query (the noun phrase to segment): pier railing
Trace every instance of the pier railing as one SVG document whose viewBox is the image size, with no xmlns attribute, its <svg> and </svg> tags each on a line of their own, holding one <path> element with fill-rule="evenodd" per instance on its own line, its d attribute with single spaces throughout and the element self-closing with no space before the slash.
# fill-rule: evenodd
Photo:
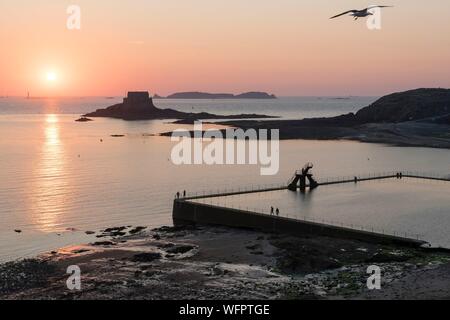
<svg viewBox="0 0 450 320">
<path fill-rule="evenodd" d="M 272 216 L 273 219 L 285 219 L 315 224 L 335 227 L 345 229 L 360 231 L 367 233 L 386 236 L 408 240 L 414 240 L 426 242 L 424 239 L 424 235 L 406 231 L 407 232 L 401 232 L 392 230 L 361 225 L 334 221 L 329 219 L 303 216 L 299 216 L 299 213 L 291 212 L 282 212 L 278 215 L 272 214 L 268 208 L 259 208 L 242 205 L 237 205 L 230 203 L 226 203 L 226 201 L 215 201 L 211 198 L 207 198 L 202 201 L 194 201 L 197 203 L 214 208 L 221 208 L 225 207 L 229 209 L 256 215 Z"/>
<path fill-rule="evenodd" d="M 287 190 L 287 183 L 279 183 L 268 185 L 252 185 L 244 187 L 238 187 L 214 191 L 210 190 L 202 192 L 188 193 L 179 197 L 178 201 L 194 201 L 208 206 L 217 207 L 223 207 L 259 215 L 270 215 L 276 218 L 294 220 L 356 230 L 376 234 L 380 234 L 393 237 L 423 241 L 423 235 L 410 232 L 401 232 L 390 230 L 355 224 L 348 224 L 327 219 L 303 216 L 298 212 L 282 212 L 278 215 L 274 215 L 270 208 L 261 208 L 239 205 L 229 200 L 228 197 L 256 193 Z M 430 173 L 407 171 L 392 171 L 390 172 L 385 172 L 361 175 L 337 177 L 329 177 L 323 178 L 317 175 L 316 178 L 320 186 L 333 185 L 349 183 L 357 183 L 365 181 L 396 179 L 400 180 L 405 178 L 437 181 L 450 182 L 450 175 L 446 175 L 441 173 Z"/>
<path fill-rule="evenodd" d="M 276 184 L 260 185 L 253 185 L 231 188 L 226 188 L 216 191 L 212 190 L 196 192 L 187 193 L 185 197 L 180 197 L 180 199 L 188 200 L 192 200 L 205 198 L 209 198 L 229 196 L 244 194 L 249 194 L 254 193 L 276 191 L 283 190 L 287 189 L 287 185 L 284 183 L 274 183 Z"/>
<path fill-rule="evenodd" d="M 332 185 L 367 181 L 403 178 L 409 178 L 426 180 L 450 182 L 450 174 L 447 175 L 440 173 L 409 171 L 390 171 L 388 172 L 381 172 L 377 173 L 348 176 L 330 177 L 322 177 L 318 175 L 315 176 L 320 186 Z M 205 198 L 209 198 L 229 196 L 241 194 L 248 194 L 262 192 L 269 192 L 273 191 L 286 190 L 292 178 L 290 178 L 287 183 L 280 183 L 261 185 L 252 185 L 229 188 L 214 190 L 209 190 L 194 192 L 187 192 L 186 195 L 182 194 L 179 195 L 180 199 L 191 200 Z"/>
<path fill-rule="evenodd" d="M 351 176 L 329 177 L 321 178 L 320 176 L 316 177 L 320 185 L 338 184 L 343 183 L 355 182 L 355 177 L 357 182 L 375 180 L 380 180 L 394 178 L 411 178 L 428 180 L 445 181 L 450 182 L 450 175 L 445 175 L 441 173 L 426 172 L 410 171 L 390 171 L 388 172 L 382 172 L 370 174 L 357 175 Z"/>
</svg>

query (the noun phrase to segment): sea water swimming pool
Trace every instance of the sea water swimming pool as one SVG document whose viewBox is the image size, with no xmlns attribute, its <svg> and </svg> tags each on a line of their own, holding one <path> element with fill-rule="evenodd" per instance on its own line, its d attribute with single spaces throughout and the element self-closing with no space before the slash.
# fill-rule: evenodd
<svg viewBox="0 0 450 320">
<path fill-rule="evenodd" d="M 272 208 L 279 211 L 279 216 L 294 219 L 350 228 L 355 229 L 428 241 L 433 247 L 443 247 L 450 248 L 450 237 L 447 231 L 450 226 L 450 181 L 434 181 L 411 178 L 391 179 L 319 186 L 318 188 L 304 192 L 294 192 L 286 189 L 263 192 L 246 193 L 196 199 L 189 201 L 227 208 L 238 209 L 258 213 L 271 214 Z"/>
</svg>

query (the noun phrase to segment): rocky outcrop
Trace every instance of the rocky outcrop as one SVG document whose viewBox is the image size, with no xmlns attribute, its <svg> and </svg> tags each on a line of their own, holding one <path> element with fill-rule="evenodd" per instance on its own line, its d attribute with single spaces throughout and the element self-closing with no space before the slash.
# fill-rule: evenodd
<svg viewBox="0 0 450 320">
<path fill-rule="evenodd" d="M 218 124 L 247 129 L 279 129 L 280 139 L 349 139 L 366 142 L 383 143 L 406 146 L 418 146 L 438 148 L 450 148 L 450 137 L 449 133 L 450 117 L 450 89 L 418 89 L 404 92 L 391 94 L 381 98 L 369 106 L 362 109 L 355 114 L 351 113 L 339 116 L 327 118 L 316 118 L 297 120 L 272 120 L 266 121 L 246 120 L 223 121 Z"/>
<path fill-rule="evenodd" d="M 276 99 L 275 95 L 264 92 L 249 92 L 236 95 L 227 93 L 215 93 L 193 92 L 182 92 L 178 93 L 175 93 L 166 97 L 169 99 Z"/>
<path fill-rule="evenodd" d="M 85 117 L 81 117 L 78 119 L 74 121 L 79 122 L 89 122 L 94 120 Z"/>
<path fill-rule="evenodd" d="M 246 92 L 248 93 L 243 93 L 235 96 L 236 99 L 277 99 L 277 97 L 273 94 L 269 94 L 265 92 Z"/>
<path fill-rule="evenodd" d="M 338 116 L 326 118 L 313 118 L 297 120 L 284 120 L 268 121 L 263 123 L 264 126 L 286 128 L 286 126 L 290 127 L 294 130 L 301 128 L 315 128 L 320 129 L 333 127 L 346 128 L 351 128 L 367 124 L 400 123 L 414 121 L 426 122 L 444 124 L 448 124 L 450 116 L 450 89 L 418 89 L 409 91 L 391 94 L 381 98 L 369 106 L 363 108 L 356 113 L 350 113 Z M 256 125 L 260 122 L 229 121 L 221 124 L 241 127 L 241 123 L 246 127 L 249 125 Z"/>
<path fill-rule="evenodd" d="M 180 93 L 175 93 L 168 96 L 166 97 L 169 99 L 230 99 L 234 98 L 234 94 L 220 93 L 215 93 L 195 92 L 178 92 Z"/>
<path fill-rule="evenodd" d="M 104 117 L 117 118 L 127 120 L 156 119 L 161 118 L 176 118 L 181 117 L 182 113 L 169 109 L 163 110 L 155 107 L 151 98 L 150 97 L 148 92 L 129 92 L 126 98 L 124 98 L 122 103 L 111 106 L 105 109 L 99 109 L 94 112 L 86 114 L 85 117 Z"/>
<path fill-rule="evenodd" d="M 198 120 L 215 119 L 238 119 L 261 118 L 274 118 L 269 116 L 253 114 L 229 115 L 225 116 L 207 113 L 186 113 L 171 109 L 158 109 L 153 103 L 153 101 L 148 92 L 129 92 L 126 98 L 124 98 L 122 103 L 111 106 L 105 109 L 99 109 L 94 112 L 84 115 L 84 117 L 103 117 L 116 118 L 126 120 L 142 120 L 165 119 L 194 119 Z"/>
<path fill-rule="evenodd" d="M 396 93 L 382 97 L 371 105 L 362 109 L 356 113 L 356 118 L 359 123 L 379 123 L 384 122 L 396 123 L 435 117 L 441 117 L 445 115 L 450 115 L 450 89 L 417 89 L 404 92 Z"/>
<path fill-rule="evenodd" d="M 295 237 L 283 234 L 264 233 L 253 230 L 198 225 L 190 228 L 170 227 L 151 230 L 147 233 L 131 237 L 127 236 L 105 244 L 68 247 L 44 256 L 40 259 L 16 261 L 0 265 L 0 299 L 5 300 L 156 300 L 162 299 L 179 300 L 250 300 L 256 297 L 263 300 L 284 299 L 341 299 L 345 298 L 386 299 L 444 299 L 450 297 L 450 254 L 444 250 L 419 249 L 388 245 L 380 245 L 353 240 L 321 236 L 309 237 Z M 367 267 L 374 264 L 383 264 L 383 290 L 367 290 Z M 78 265 L 82 271 L 82 290 L 70 292 L 65 285 L 67 265 Z"/>
</svg>

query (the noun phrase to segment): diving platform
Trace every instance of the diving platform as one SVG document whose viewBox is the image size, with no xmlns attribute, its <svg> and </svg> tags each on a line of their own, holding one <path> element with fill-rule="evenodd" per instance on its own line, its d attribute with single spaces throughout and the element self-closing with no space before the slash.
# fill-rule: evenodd
<svg viewBox="0 0 450 320">
<path fill-rule="evenodd" d="M 319 184 L 313 177 L 313 173 L 312 175 L 311 170 L 313 168 L 313 164 L 312 163 L 308 163 L 300 170 L 296 171 L 295 175 L 293 176 L 288 185 L 288 189 L 295 192 L 296 192 L 299 188 L 301 192 L 305 192 L 307 187 L 308 186 L 311 190 L 316 188 L 320 185 Z M 309 183 L 307 186 L 307 179 Z"/>
</svg>

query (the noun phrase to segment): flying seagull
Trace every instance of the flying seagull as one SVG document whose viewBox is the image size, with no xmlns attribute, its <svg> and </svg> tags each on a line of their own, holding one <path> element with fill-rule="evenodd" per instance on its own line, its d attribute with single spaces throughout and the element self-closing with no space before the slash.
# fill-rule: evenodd
<svg viewBox="0 0 450 320">
<path fill-rule="evenodd" d="M 354 17 L 354 20 L 358 20 L 357 19 L 362 17 L 366 17 L 373 14 L 370 9 L 379 8 L 394 7 L 392 6 L 384 6 L 372 5 L 374 6 L 369 6 L 368 8 L 361 10 L 350 10 L 337 15 L 330 18 L 331 19 L 333 19 L 344 15 L 349 14 Z"/>
</svg>

